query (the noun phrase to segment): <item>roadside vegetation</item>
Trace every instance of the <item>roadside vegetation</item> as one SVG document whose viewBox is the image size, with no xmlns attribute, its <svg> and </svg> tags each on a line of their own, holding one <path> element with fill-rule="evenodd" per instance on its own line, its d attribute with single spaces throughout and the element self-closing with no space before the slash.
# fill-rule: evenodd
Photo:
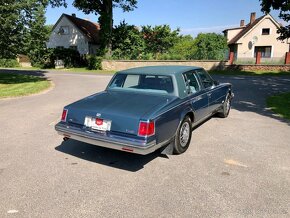
<svg viewBox="0 0 290 218">
<path fill-rule="evenodd" d="M 278 114 L 282 117 L 287 119 L 290 120 L 290 92 L 286 93 L 284 93 L 268 97 L 267 102 L 267 106 L 273 111 Z"/>
<path fill-rule="evenodd" d="M 45 79 L 45 78 L 29 75 L 18 74 L 10 73 L 0 73 L 0 98 L 12 97 L 23 96 L 38 93 L 47 89 L 51 86 L 51 82 Z"/>
</svg>

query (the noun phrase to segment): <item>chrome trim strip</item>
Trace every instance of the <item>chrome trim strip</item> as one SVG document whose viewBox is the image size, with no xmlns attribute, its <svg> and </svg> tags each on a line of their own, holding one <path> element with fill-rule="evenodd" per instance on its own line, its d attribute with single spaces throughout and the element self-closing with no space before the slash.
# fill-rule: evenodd
<svg viewBox="0 0 290 218">
<path fill-rule="evenodd" d="M 135 153 L 139 154 L 144 155 L 151 153 L 165 145 L 166 145 L 167 141 L 157 144 L 156 145 L 156 140 L 153 141 L 149 143 L 145 143 L 140 141 L 132 140 L 132 141 L 119 138 L 116 137 L 115 139 L 104 136 L 103 137 L 94 135 L 91 135 L 95 133 L 91 132 L 86 132 L 82 131 L 77 128 L 72 127 L 64 125 L 64 124 L 59 123 L 55 126 L 55 130 L 59 133 L 57 134 L 79 141 L 91 144 L 102 147 L 110 148 L 112 149 L 130 152 L 131 149 L 133 151 L 130 153 Z"/>
</svg>

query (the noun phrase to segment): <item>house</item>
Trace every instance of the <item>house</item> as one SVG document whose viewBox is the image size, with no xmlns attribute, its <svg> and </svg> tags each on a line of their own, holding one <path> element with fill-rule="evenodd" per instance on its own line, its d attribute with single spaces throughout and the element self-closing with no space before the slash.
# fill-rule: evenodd
<svg viewBox="0 0 290 218">
<path fill-rule="evenodd" d="M 282 41 L 278 40 L 279 34 L 277 34 L 277 30 L 281 25 L 269 14 L 260 17 L 256 19 L 256 13 L 251 13 L 250 19 L 250 23 L 246 25 L 244 20 L 241 20 L 240 27 L 235 28 L 227 29 L 223 31 L 227 39 L 228 44 L 230 52 L 230 61 L 234 59 L 239 62 L 248 63 L 255 63 L 257 54 L 261 57 L 261 63 L 283 63 L 285 59 L 286 52 L 289 52 L 289 44 L 288 40 Z"/>
<path fill-rule="evenodd" d="M 99 24 L 83 19 L 77 18 L 75 14 L 69 15 L 63 13 L 54 26 L 51 34 L 47 43 L 47 48 L 55 48 L 59 47 L 66 48 L 70 48 L 78 50 L 81 55 L 88 54 L 95 54 L 100 45 L 100 28 Z"/>
</svg>

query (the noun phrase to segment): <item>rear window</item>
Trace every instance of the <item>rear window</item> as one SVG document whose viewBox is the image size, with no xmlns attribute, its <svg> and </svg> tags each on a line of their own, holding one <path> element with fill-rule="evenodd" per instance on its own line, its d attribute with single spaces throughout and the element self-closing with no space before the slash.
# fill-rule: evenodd
<svg viewBox="0 0 290 218">
<path fill-rule="evenodd" d="M 117 74 L 111 82 L 109 86 L 109 89 L 117 89 L 130 90 L 134 90 L 150 92 L 155 92 L 167 94 L 169 93 L 173 93 L 174 89 L 173 88 L 172 78 L 170 76 L 158 75 L 141 75 L 135 74 L 137 75 L 127 74 Z"/>
</svg>

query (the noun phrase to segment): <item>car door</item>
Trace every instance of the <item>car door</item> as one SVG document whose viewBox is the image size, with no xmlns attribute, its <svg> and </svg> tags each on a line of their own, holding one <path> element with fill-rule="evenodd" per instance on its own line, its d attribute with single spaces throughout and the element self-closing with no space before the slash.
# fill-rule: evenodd
<svg viewBox="0 0 290 218">
<path fill-rule="evenodd" d="M 197 122 L 203 118 L 208 115 L 208 96 L 206 92 L 202 88 L 202 86 L 199 81 L 195 72 L 194 71 L 184 72 L 183 77 L 185 82 L 187 95 L 195 114 L 195 120 L 193 121 Z"/>
<path fill-rule="evenodd" d="M 206 71 L 202 69 L 198 69 L 197 71 L 196 69 L 196 74 L 198 75 L 200 83 L 202 84 L 204 90 L 207 94 L 209 103 L 208 106 L 208 113 L 211 113 L 217 109 L 220 105 L 220 101 L 222 97 L 223 97 L 221 92 L 217 91 L 220 87 L 216 85 L 215 84 L 214 80 L 211 77 Z"/>
</svg>

